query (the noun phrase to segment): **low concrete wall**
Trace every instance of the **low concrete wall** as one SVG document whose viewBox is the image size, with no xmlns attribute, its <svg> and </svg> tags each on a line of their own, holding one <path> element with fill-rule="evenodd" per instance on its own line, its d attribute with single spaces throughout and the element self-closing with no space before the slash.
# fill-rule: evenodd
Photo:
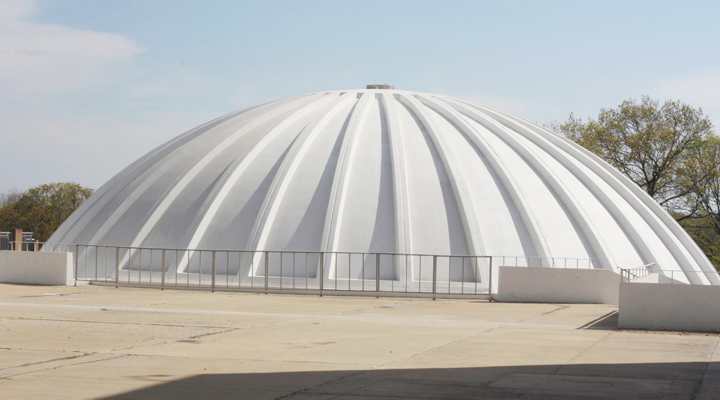
<svg viewBox="0 0 720 400">
<path fill-rule="evenodd" d="M 40 284 L 41 285 L 70 285 L 74 282 L 73 271 L 73 253 L 37 252 L 7 251 L 0 251 L 0 283 Z"/>
<path fill-rule="evenodd" d="M 628 282 L 622 282 L 620 287 L 619 318 L 618 323 L 619 328 L 632 329 L 699 331 L 720 332 L 720 287 L 714 286 L 679 284 L 660 284 Z"/>
<path fill-rule="evenodd" d="M 500 266 L 499 271 L 497 300 L 505 302 L 575 303 L 587 303 L 618 304 L 618 292 L 621 275 L 607 270 L 550 268 L 522 267 L 514 267 Z"/>
</svg>

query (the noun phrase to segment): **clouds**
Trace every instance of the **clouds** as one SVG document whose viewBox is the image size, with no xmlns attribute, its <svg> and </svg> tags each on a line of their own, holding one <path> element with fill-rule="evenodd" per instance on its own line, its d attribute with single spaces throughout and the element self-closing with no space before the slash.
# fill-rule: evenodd
<svg viewBox="0 0 720 400">
<path fill-rule="evenodd" d="M 35 5 L 34 1 L 28 0 L 5 0 L 0 3 L 0 24 L 4 21 L 13 21 L 18 20 L 35 11 Z"/>
<path fill-rule="evenodd" d="M 75 92 L 94 85 L 106 83 L 108 78 L 115 76 L 124 63 L 130 62 L 135 56 L 146 51 L 124 35 L 76 29 L 59 25 L 33 23 L 29 21 L 35 10 L 35 3 L 29 0 L 12 0 L 0 2 L 0 64 L 0 83 L 4 89 L 27 94 L 40 92 L 51 93 L 71 91 Z"/>
<path fill-rule="evenodd" d="M 95 189 L 134 160 L 161 143 L 193 127 L 222 114 L 225 110 L 215 112 L 192 103 L 191 99 L 205 83 L 203 76 L 157 62 L 142 62 L 138 56 L 152 52 L 126 35 L 34 22 L 36 3 L 28 0 L 0 0 L 0 126 L 0 191 L 15 187 L 22 189 L 54 181 L 75 181 Z M 188 99 L 189 105 L 178 102 L 180 98 Z"/>
</svg>

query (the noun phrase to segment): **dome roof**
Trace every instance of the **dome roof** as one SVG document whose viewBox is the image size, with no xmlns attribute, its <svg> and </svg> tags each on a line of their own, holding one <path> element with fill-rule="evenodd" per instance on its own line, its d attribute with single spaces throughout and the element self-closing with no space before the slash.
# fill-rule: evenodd
<svg viewBox="0 0 720 400">
<path fill-rule="evenodd" d="M 608 164 L 577 145 L 532 122 L 476 104 L 446 96 L 390 89 L 368 89 L 322 92 L 275 101 L 220 117 L 173 139 L 140 158 L 105 184 L 58 229 L 49 242 L 172 248 L 344 251 L 592 259 L 593 267 L 614 270 L 654 263 L 664 270 L 715 271 L 709 261 L 682 228 L 648 195 Z M 703 283 L 705 275 L 687 273 L 688 280 Z"/>
</svg>

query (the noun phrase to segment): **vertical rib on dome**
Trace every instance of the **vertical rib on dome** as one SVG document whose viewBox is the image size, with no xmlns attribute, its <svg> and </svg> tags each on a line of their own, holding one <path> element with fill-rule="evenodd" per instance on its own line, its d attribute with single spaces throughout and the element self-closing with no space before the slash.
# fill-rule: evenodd
<svg viewBox="0 0 720 400">
<path fill-rule="evenodd" d="M 551 257 L 551 255 L 541 229 L 530 208 L 527 199 L 500 157 L 496 153 L 483 137 L 483 135 L 467 123 L 464 116 L 459 113 L 458 111 L 427 96 L 418 96 L 421 102 L 441 114 L 451 122 L 459 127 L 469 141 L 487 158 L 495 173 L 497 173 L 505 188 L 509 193 L 513 201 L 513 205 L 517 208 L 524 223 L 528 230 L 533 243 L 535 252 L 534 254 L 546 259 Z"/>
</svg>

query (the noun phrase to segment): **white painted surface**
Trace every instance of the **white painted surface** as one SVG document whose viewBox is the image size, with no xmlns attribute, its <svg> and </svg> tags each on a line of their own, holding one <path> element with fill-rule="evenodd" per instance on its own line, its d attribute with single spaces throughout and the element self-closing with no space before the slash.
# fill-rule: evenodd
<svg viewBox="0 0 720 400">
<path fill-rule="evenodd" d="M 8 251 L 0 251 L 0 283 L 7 283 L 31 284 L 46 285 L 69 285 L 73 284 L 73 253 L 32 252 Z"/>
<path fill-rule="evenodd" d="M 620 286 L 619 319 L 619 327 L 625 329 L 641 329 L 720 332 L 720 287 L 682 284 L 662 284 L 623 282 Z"/>
<path fill-rule="evenodd" d="M 618 304 L 618 288 L 620 281 L 620 274 L 605 270 L 589 269 L 542 268 L 530 267 L 514 267 L 500 266 L 499 271 L 497 300 L 504 302 L 572 303 L 585 303 Z"/>
<path fill-rule="evenodd" d="M 60 227 L 48 242 L 186 249 L 283 250 L 408 253 L 446 255 L 476 255 L 592 259 L 594 269 L 614 270 L 655 263 L 659 269 L 676 271 L 676 279 L 698 284 L 720 284 L 711 264 L 680 226 L 646 194 L 611 166 L 574 143 L 534 123 L 486 107 L 445 96 L 400 90 L 363 89 L 314 93 L 276 101 L 224 116 L 183 134 L 147 154 L 106 183 Z M 488 277 L 460 267 L 449 275 L 455 280 L 485 283 Z M 197 264 L 195 253 L 186 253 L 194 258 L 179 263 L 180 273 Z M 419 279 L 418 260 L 408 261 L 412 279 Z M 343 275 L 328 267 L 326 277 Z M 360 268 L 350 278 L 360 278 Z M 226 270 L 236 275 L 236 267 Z"/>
</svg>

